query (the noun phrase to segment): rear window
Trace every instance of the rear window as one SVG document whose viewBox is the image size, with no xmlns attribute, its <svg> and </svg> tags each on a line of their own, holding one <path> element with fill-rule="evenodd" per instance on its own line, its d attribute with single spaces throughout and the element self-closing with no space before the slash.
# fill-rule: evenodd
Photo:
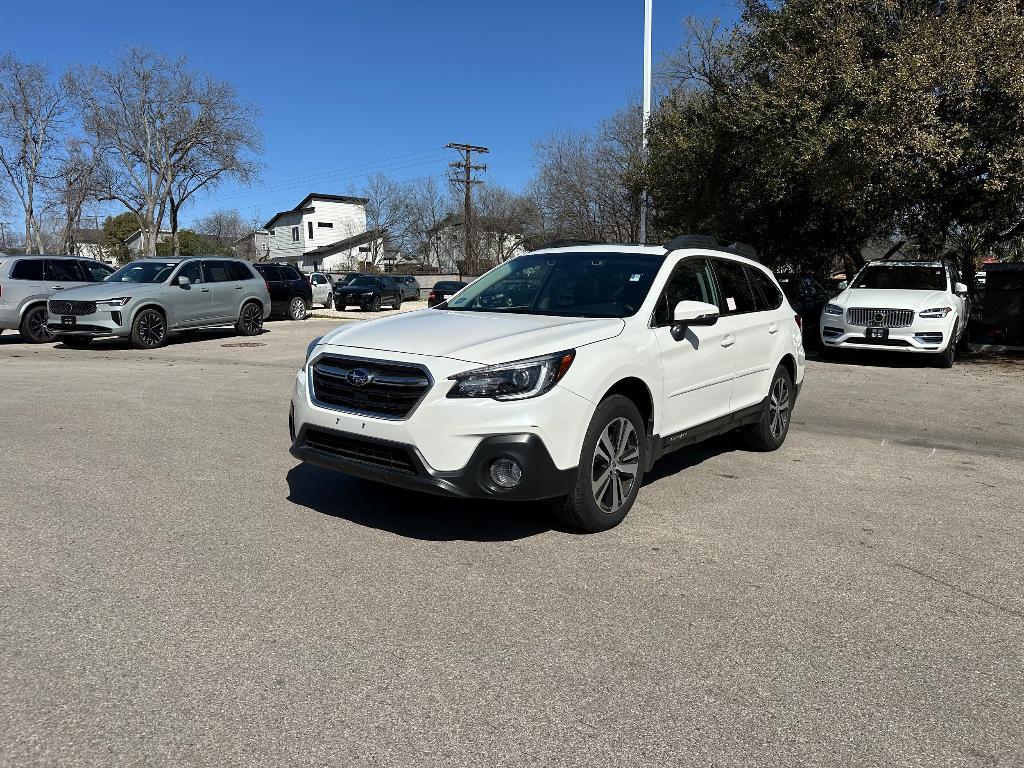
<svg viewBox="0 0 1024 768">
<path fill-rule="evenodd" d="M 283 274 L 283 279 L 290 280 L 303 280 L 304 278 L 298 270 L 290 266 L 279 267 Z"/>
<path fill-rule="evenodd" d="M 276 281 L 281 280 L 279 268 L 275 265 L 263 264 L 258 264 L 253 267 L 268 281 Z"/>
<path fill-rule="evenodd" d="M 774 310 L 782 306 L 783 294 L 771 279 L 759 269 L 747 266 L 746 270 L 749 278 L 756 290 L 759 310 Z"/>
<path fill-rule="evenodd" d="M 434 291 L 455 292 L 463 287 L 463 283 L 451 282 L 438 282 L 434 287 Z"/>
<path fill-rule="evenodd" d="M 721 291 L 720 300 L 720 309 L 723 315 L 730 315 L 758 311 L 758 302 L 753 288 L 747 277 L 746 269 L 742 263 L 720 259 L 714 259 L 714 266 Z"/>
<path fill-rule="evenodd" d="M 232 261 L 227 263 L 229 272 L 231 279 L 241 281 L 254 279 L 254 276 L 248 266 L 242 262 Z"/>
<path fill-rule="evenodd" d="M 41 259 L 23 259 L 17 261 L 13 267 L 10 275 L 11 279 L 40 281 L 44 280 L 44 261 Z"/>
<path fill-rule="evenodd" d="M 103 282 L 114 270 L 106 265 L 93 261 L 88 261 L 84 260 L 79 262 L 80 266 L 85 272 L 87 277 L 94 282 Z"/>
</svg>

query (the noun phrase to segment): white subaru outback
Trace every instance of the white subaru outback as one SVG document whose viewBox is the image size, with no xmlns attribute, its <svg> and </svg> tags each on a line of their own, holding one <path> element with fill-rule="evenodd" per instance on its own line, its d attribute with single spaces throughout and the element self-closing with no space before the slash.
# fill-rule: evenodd
<svg viewBox="0 0 1024 768">
<path fill-rule="evenodd" d="M 967 286 L 961 283 L 957 268 L 947 261 L 894 261 L 882 260 L 867 264 L 856 276 L 851 284 L 825 306 L 820 319 L 820 329 L 824 352 L 839 349 L 869 349 L 930 355 L 940 366 L 948 368 L 953 365 L 957 348 L 966 341 L 971 307 Z"/>
<path fill-rule="evenodd" d="M 725 245 L 707 236 L 680 236 L 664 247 L 605 245 L 546 247 L 503 263 L 435 308 L 344 326 L 313 342 L 296 380 L 290 410 L 291 453 L 299 459 L 381 483 L 459 497 L 519 500 L 550 499 L 563 522 L 585 531 L 605 530 L 621 522 L 635 501 L 645 472 L 663 454 L 721 433 L 741 428 L 748 447 L 768 452 L 783 445 L 804 373 L 805 357 L 798 320 L 768 268 L 738 254 L 753 251 L 742 244 Z"/>
</svg>

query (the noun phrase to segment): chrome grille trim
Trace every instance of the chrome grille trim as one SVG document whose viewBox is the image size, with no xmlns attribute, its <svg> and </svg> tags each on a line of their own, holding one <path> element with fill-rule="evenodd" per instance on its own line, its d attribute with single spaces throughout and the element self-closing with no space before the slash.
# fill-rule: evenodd
<svg viewBox="0 0 1024 768">
<path fill-rule="evenodd" d="M 96 302 L 92 301 L 79 301 L 55 299 L 51 299 L 48 303 L 48 313 L 53 315 L 68 316 L 82 316 L 94 314 L 96 311 Z"/>
<path fill-rule="evenodd" d="M 876 308 L 849 308 L 847 312 L 847 324 L 856 326 L 867 327 L 901 328 L 910 326 L 914 318 L 914 311 L 906 309 Z"/>
<path fill-rule="evenodd" d="M 332 410 L 390 420 L 405 420 L 416 409 L 434 383 L 429 371 L 422 365 L 323 353 L 307 366 L 307 381 L 311 399 L 317 406 Z M 359 368 L 371 374 L 371 381 L 357 387 L 349 381 L 348 374 Z"/>
</svg>

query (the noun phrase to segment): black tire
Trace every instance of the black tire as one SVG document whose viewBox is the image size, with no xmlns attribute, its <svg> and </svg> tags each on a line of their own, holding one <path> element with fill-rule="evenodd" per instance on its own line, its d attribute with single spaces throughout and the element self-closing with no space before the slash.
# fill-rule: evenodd
<svg viewBox="0 0 1024 768">
<path fill-rule="evenodd" d="M 263 309 L 260 304 L 254 301 L 249 301 L 242 306 L 237 320 L 235 326 L 237 334 L 243 336 L 255 336 L 262 332 L 263 320 Z"/>
<path fill-rule="evenodd" d="M 779 365 L 772 378 L 762 414 L 757 422 L 742 429 L 743 444 L 750 450 L 767 452 L 777 450 L 785 441 L 790 425 L 794 394 L 793 382 L 789 372 L 783 365 Z"/>
<path fill-rule="evenodd" d="M 395 301 L 392 306 L 394 310 L 400 310 L 403 302 L 403 298 L 400 294 Z"/>
<path fill-rule="evenodd" d="M 92 337 L 86 336 L 76 335 L 74 336 L 63 336 L 59 338 L 60 342 L 65 346 L 71 348 L 80 349 L 88 347 L 92 341 Z"/>
<path fill-rule="evenodd" d="M 303 297 L 299 296 L 293 296 L 288 305 L 287 314 L 288 319 L 292 321 L 300 321 L 306 319 L 307 310 L 307 306 Z"/>
<path fill-rule="evenodd" d="M 166 319 L 162 313 L 154 308 L 145 308 L 136 315 L 132 325 L 130 340 L 132 347 L 139 349 L 156 349 L 166 344 L 167 332 Z"/>
<path fill-rule="evenodd" d="M 25 341 L 36 344 L 52 342 L 54 337 L 47 327 L 48 313 L 45 305 L 37 305 L 28 309 L 23 315 L 19 329 L 19 333 Z"/>
<path fill-rule="evenodd" d="M 337 311 L 341 312 L 345 310 L 346 304 L 342 300 L 335 298 L 333 302 L 334 308 Z"/>
<path fill-rule="evenodd" d="M 957 353 L 963 355 L 969 351 L 969 329 L 966 328 L 961 331 L 961 334 L 957 341 Z"/>
<path fill-rule="evenodd" d="M 590 533 L 607 530 L 619 524 L 629 512 L 639 492 L 647 459 L 647 438 L 644 422 L 635 404 L 625 396 L 613 395 L 603 400 L 596 410 L 584 439 L 575 488 L 568 496 L 552 500 L 552 512 L 557 519 L 573 529 Z M 623 471 L 623 467 L 632 468 L 634 473 L 624 488 L 630 470 Z"/>
<path fill-rule="evenodd" d="M 379 312 L 381 308 L 381 299 L 379 295 L 374 295 L 367 304 L 363 305 L 363 310 L 373 312 Z"/>
<path fill-rule="evenodd" d="M 945 369 L 949 369 L 953 367 L 955 363 L 957 345 L 952 338 L 947 345 L 946 349 L 937 355 L 934 362 L 937 367 Z"/>
</svg>

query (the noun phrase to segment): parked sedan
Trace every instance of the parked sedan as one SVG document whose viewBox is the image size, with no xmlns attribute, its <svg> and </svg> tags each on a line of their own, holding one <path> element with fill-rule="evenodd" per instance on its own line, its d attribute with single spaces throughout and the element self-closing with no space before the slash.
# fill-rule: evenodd
<svg viewBox="0 0 1024 768">
<path fill-rule="evenodd" d="M 466 286 L 468 283 L 460 281 L 440 281 L 432 287 L 428 296 L 428 307 L 433 307 L 447 300 L 453 295 Z"/>
<path fill-rule="evenodd" d="M 390 304 L 394 309 L 398 309 L 402 306 L 403 297 L 401 288 L 395 280 L 389 276 L 362 275 L 357 277 L 346 285 L 336 287 L 334 293 L 335 310 L 343 311 L 346 307 L 356 305 L 365 311 L 379 311 L 384 303 Z"/>
<path fill-rule="evenodd" d="M 304 319 L 313 302 L 313 291 L 311 285 L 295 267 L 285 264 L 258 263 L 253 266 L 266 282 L 271 302 L 271 313 L 275 315 L 285 315 L 288 319 L 296 321 Z"/>
</svg>

